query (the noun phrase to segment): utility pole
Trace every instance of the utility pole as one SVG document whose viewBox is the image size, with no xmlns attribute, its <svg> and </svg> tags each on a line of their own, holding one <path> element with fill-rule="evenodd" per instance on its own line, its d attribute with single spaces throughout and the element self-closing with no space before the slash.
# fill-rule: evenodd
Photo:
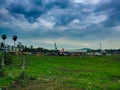
<svg viewBox="0 0 120 90">
<path fill-rule="evenodd" d="M 23 49 L 22 45 L 23 46 L 21 42 L 18 43 L 19 49 L 19 54 L 21 57 L 21 62 L 22 60 L 21 65 L 21 72 L 22 70 L 21 75 L 21 77 L 24 81 L 25 77 L 25 58 L 23 54 L 22 53 L 22 47 Z"/>
<path fill-rule="evenodd" d="M 54 44 L 55 50 L 57 50 L 57 46 L 56 43 Z"/>
<path fill-rule="evenodd" d="M 100 42 L 100 51 L 102 48 L 102 44 Z"/>
</svg>

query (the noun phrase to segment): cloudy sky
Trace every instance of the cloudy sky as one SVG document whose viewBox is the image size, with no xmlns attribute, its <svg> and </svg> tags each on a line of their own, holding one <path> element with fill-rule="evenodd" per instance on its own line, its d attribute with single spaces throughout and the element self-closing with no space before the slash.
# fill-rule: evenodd
<svg viewBox="0 0 120 90">
<path fill-rule="evenodd" d="M 54 48 L 54 43 L 56 42 L 59 49 L 63 48 L 68 49 L 92 48 L 96 49 L 99 48 L 99 44 L 102 43 L 102 48 L 104 49 L 108 49 L 112 48 L 116 49 L 120 48 L 120 0 L 0 0 L 0 35 L 5 34 L 6 34 L 8 38 L 7 37 L 6 43 L 11 44 L 12 46 L 13 42 L 11 38 L 12 38 L 13 34 L 18 36 L 18 41 L 16 42 L 21 42 L 25 45 L 29 45 L 27 46 L 33 45 L 34 47 L 38 47 L 38 46 L 51 49 Z M 2 41 L 0 38 L 0 42 Z"/>
</svg>

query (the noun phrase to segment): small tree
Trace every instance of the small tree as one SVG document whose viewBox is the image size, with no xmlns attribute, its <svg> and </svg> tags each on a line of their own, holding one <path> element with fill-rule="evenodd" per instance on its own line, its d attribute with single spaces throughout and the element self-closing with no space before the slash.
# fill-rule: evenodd
<svg viewBox="0 0 120 90">
<path fill-rule="evenodd" d="M 13 37 L 14 45 L 15 53 L 16 51 L 16 44 L 15 43 L 17 39 L 17 36 L 15 34 Z"/>
<path fill-rule="evenodd" d="M 0 45 L 1 49 L 4 48 L 4 44 L 5 43 L 1 42 L 1 47 Z"/>
</svg>

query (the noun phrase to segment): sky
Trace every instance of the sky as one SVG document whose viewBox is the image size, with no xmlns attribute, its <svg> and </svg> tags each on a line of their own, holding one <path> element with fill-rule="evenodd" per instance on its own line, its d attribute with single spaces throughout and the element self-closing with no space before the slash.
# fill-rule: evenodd
<svg viewBox="0 0 120 90">
<path fill-rule="evenodd" d="M 13 44 L 12 36 L 17 34 L 18 38 L 17 42 L 21 42 L 23 45 L 27 45 L 28 46 L 32 45 L 35 47 L 42 47 L 50 49 L 54 49 L 54 43 L 56 43 L 58 48 L 59 49 L 63 48 L 68 49 L 75 49 L 88 48 L 99 49 L 100 47 L 100 42 L 102 46 L 102 49 L 120 49 L 120 0 L 0 0 L 0 35 L 5 34 L 7 35 L 6 44 L 14 45 Z M 2 42 L 2 39 L 0 39 L 0 42 Z"/>
</svg>

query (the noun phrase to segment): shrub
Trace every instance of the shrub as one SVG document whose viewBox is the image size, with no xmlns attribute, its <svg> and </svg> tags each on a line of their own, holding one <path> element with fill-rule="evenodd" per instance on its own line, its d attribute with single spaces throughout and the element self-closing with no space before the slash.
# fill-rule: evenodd
<svg viewBox="0 0 120 90">
<path fill-rule="evenodd" d="M 14 62 L 13 61 L 10 55 L 5 55 L 5 62 L 4 60 L 5 65 L 10 65 Z"/>
<path fill-rule="evenodd" d="M 4 69 L 0 68 L 0 77 L 4 77 L 5 75 L 6 74 Z"/>
<path fill-rule="evenodd" d="M 4 76 L 3 72 L 2 65 L 1 63 L 2 59 L 0 56 L 0 77 L 3 77 Z"/>
<path fill-rule="evenodd" d="M 0 77 L 4 77 L 6 74 L 6 72 L 4 68 L 2 68 L 2 58 L 4 57 L 0 56 Z M 11 65 L 13 63 L 12 59 L 10 55 L 6 55 L 5 58 L 4 64 L 7 65 Z"/>
<path fill-rule="evenodd" d="M 1 58 L 0 60 L 0 71 L 2 69 Z"/>
</svg>

